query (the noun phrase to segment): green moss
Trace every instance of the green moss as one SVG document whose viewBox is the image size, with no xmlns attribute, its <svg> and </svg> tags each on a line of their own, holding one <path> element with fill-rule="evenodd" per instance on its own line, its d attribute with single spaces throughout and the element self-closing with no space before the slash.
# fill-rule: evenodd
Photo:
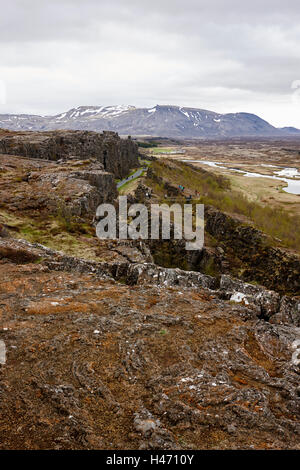
<svg viewBox="0 0 300 470">
<path fill-rule="evenodd" d="M 162 335 L 162 336 L 167 334 L 168 333 L 167 330 L 163 329 L 159 331 L 159 334 Z"/>
<path fill-rule="evenodd" d="M 96 230 L 87 223 L 73 222 L 70 227 L 58 218 L 53 216 L 34 218 L 17 216 L 13 213 L 0 211 L 0 221 L 16 230 L 19 238 L 23 238 L 32 243 L 40 243 L 52 249 L 65 252 L 67 254 L 88 259 L 98 259 L 92 247 L 85 241 L 80 238 L 83 233 L 86 238 L 92 238 Z M 66 230 L 68 226 L 71 231 Z"/>
<path fill-rule="evenodd" d="M 152 255 L 155 263 L 160 266 L 167 268 L 179 268 L 183 270 L 189 270 L 190 267 L 185 257 L 185 251 L 176 249 L 176 245 L 169 241 L 161 241 L 153 245 L 151 249 Z"/>
<path fill-rule="evenodd" d="M 213 258 L 210 258 L 203 268 L 200 270 L 205 274 L 213 277 L 217 277 L 219 274 L 219 270 L 214 261 Z"/>
<path fill-rule="evenodd" d="M 40 264 L 45 260 L 43 259 L 45 258 L 41 257 L 37 259 L 32 263 L 36 264 Z"/>
</svg>

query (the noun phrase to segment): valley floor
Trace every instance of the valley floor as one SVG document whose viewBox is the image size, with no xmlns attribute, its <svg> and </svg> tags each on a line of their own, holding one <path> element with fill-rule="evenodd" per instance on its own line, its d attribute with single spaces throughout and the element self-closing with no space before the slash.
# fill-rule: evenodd
<svg viewBox="0 0 300 470">
<path fill-rule="evenodd" d="M 206 169 L 225 176 L 229 178 L 233 188 L 239 190 L 251 200 L 276 208 L 283 209 L 292 214 L 300 215 L 300 140 L 269 141 L 234 141 L 226 141 L 184 142 L 168 146 L 162 144 L 161 151 L 159 146 L 145 152 L 152 152 L 157 158 L 170 158 L 181 161 L 185 160 L 191 162 L 197 167 Z M 291 194 L 284 192 L 287 184 L 283 181 L 257 177 L 245 177 L 230 168 L 270 176 L 276 172 L 290 167 L 298 171 L 298 175 L 290 179 L 299 182 L 299 194 Z M 222 166 L 226 166 L 228 170 L 217 168 L 201 162 L 219 162 Z"/>
<path fill-rule="evenodd" d="M 111 149 L 116 165 L 115 174 L 108 173 L 96 158 L 68 155 L 57 162 L 21 155 L 0 154 L 0 449 L 300 449 L 300 390 L 299 386 L 300 302 L 300 268 L 297 196 L 293 196 L 289 211 L 282 212 L 283 199 L 277 198 L 270 209 L 264 198 L 271 199 L 258 184 L 248 188 L 243 187 L 244 177 L 182 163 L 179 159 L 213 158 L 213 144 L 210 152 L 186 142 L 184 156 L 155 151 L 156 160 L 146 148 L 147 168 L 137 170 L 138 160 L 131 170 L 132 181 L 125 180 L 118 194 L 127 194 L 131 202 L 159 202 L 176 200 L 182 205 L 188 197 L 206 204 L 205 246 L 203 250 L 187 254 L 179 240 L 155 242 L 100 240 L 95 236 L 95 211 L 100 201 L 112 202 L 118 197 L 116 180 L 121 178 L 117 163 L 118 149 L 124 144 L 116 139 L 117 147 Z M 228 161 L 222 147 L 214 158 L 218 161 Z M 288 164 L 300 168 L 293 153 Z M 250 169 L 249 159 L 238 163 Z M 274 194 L 287 197 L 274 187 Z M 281 152 L 276 163 L 283 163 Z"/>
</svg>

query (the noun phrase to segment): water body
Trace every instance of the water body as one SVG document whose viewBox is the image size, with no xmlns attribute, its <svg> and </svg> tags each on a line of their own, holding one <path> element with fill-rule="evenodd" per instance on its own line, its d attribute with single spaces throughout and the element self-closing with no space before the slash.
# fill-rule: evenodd
<svg viewBox="0 0 300 470">
<path fill-rule="evenodd" d="M 299 171 L 295 168 L 283 168 L 278 171 L 274 171 L 274 175 L 266 175 L 254 172 L 249 172 L 235 168 L 227 167 L 223 165 L 219 162 L 199 160 L 183 160 L 184 162 L 197 163 L 201 163 L 207 165 L 211 167 L 234 171 L 242 174 L 247 177 L 256 177 L 269 178 L 286 182 L 287 186 L 283 188 L 284 191 L 291 194 L 300 195 L 300 180 L 292 179 L 290 178 L 300 177 Z M 261 165 L 277 168 L 281 167 L 270 165 Z"/>
</svg>

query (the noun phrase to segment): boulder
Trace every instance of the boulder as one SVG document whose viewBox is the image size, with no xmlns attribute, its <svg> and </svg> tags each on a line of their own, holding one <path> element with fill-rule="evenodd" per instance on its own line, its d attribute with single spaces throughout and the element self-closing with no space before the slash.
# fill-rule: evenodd
<svg viewBox="0 0 300 470">
<path fill-rule="evenodd" d="M 237 279 L 234 279 L 227 275 L 221 275 L 220 286 L 221 291 L 225 292 L 227 297 L 236 302 L 243 302 L 246 304 L 254 304 L 260 308 L 260 314 L 267 319 L 279 311 L 280 303 L 280 296 L 277 292 L 265 289 L 264 287 L 246 283 Z"/>
</svg>

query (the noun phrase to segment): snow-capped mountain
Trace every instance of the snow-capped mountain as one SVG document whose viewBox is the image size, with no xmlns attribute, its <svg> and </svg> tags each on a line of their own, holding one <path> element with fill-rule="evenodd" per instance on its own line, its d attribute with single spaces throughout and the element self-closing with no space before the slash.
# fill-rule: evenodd
<svg viewBox="0 0 300 470">
<path fill-rule="evenodd" d="M 256 136 L 264 137 L 300 135 L 300 130 L 288 128 L 278 129 L 256 115 L 247 113 L 236 113 L 222 114 L 202 109 L 165 105 L 158 105 L 152 108 L 137 108 L 133 106 L 119 105 L 115 106 L 82 106 L 54 116 L 20 115 L 4 114 L 0 116 L 0 127 L 15 130 L 40 130 L 67 129 L 92 130 L 97 131 L 110 130 L 115 131 L 122 135 L 171 137 L 184 138 L 216 138 Z"/>
<path fill-rule="evenodd" d="M 54 121 L 66 122 L 69 120 L 79 120 L 82 118 L 86 119 L 113 118 L 133 109 L 136 107 L 123 105 L 119 105 L 117 106 L 110 106 L 106 107 L 92 106 L 89 107 L 83 106 L 76 108 L 74 108 L 67 112 L 58 115 L 53 117 Z"/>
</svg>

